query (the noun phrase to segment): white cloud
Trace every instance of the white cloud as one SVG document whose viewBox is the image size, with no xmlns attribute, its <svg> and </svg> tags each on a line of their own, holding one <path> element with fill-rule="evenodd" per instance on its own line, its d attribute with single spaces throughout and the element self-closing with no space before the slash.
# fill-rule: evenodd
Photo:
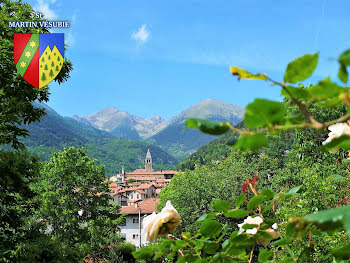
<svg viewBox="0 0 350 263">
<path fill-rule="evenodd" d="M 72 26 L 76 23 L 77 20 L 78 10 L 75 10 L 70 20 L 70 25 L 71 27 L 66 35 L 66 41 L 65 41 L 68 46 L 71 47 L 76 43 L 75 38 L 72 30 Z"/>
<path fill-rule="evenodd" d="M 66 35 L 66 41 L 65 41 L 68 46 L 68 47 L 72 47 L 75 43 L 75 39 L 72 31 L 70 29 Z"/>
<path fill-rule="evenodd" d="M 137 32 L 133 32 L 131 36 L 131 38 L 137 41 L 141 44 L 145 43 L 149 38 L 150 34 L 150 33 L 146 28 L 146 24 L 143 24 L 138 30 Z"/>
<path fill-rule="evenodd" d="M 47 1 L 43 0 L 37 0 L 37 5 L 35 8 L 36 11 L 42 13 L 46 19 L 51 20 L 58 18 L 54 10 L 52 8 L 51 10 L 50 4 L 53 4 L 57 1 L 55 0 L 51 0 Z"/>
</svg>

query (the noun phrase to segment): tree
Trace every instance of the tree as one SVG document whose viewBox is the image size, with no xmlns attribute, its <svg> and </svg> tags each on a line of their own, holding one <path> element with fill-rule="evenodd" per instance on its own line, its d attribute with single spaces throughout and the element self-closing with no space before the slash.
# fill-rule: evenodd
<svg viewBox="0 0 350 263">
<path fill-rule="evenodd" d="M 39 171 L 39 163 L 37 159 L 32 157 L 25 153 L 17 152 L 12 152 L 1 150 L 0 153 L 0 262 L 6 262 L 15 257 L 16 252 L 26 240 L 27 236 L 26 233 L 31 230 L 27 223 L 26 219 L 31 216 L 31 209 L 33 206 L 32 199 L 34 195 L 28 185 L 28 180 L 36 177 Z"/>
<path fill-rule="evenodd" d="M 13 61 L 13 33 L 49 33 L 47 29 L 41 27 L 33 28 L 8 28 L 9 21 L 40 21 L 40 19 L 34 18 L 31 15 L 34 11 L 31 6 L 20 1 L 13 1 L 7 0 L 0 3 L 0 30 L 1 34 L 0 43 L 0 81 L 1 85 L 0 90 L 0 144 L 8 144 L 16 148 L 23 148 L 23 144 L 19 142 L 18 138 L 22 136 L 28 136 L 27 130 L 19 125 L 24 124 L 29 124 L 38 121 L 45 113 L 44 109 L 35 108 L 32 103 L 37 100 L 41 102 L 49 100 L 49 87 L 38 89 L 34 88 L 23 79 L 17 72 L 16 67 Z M 61 71 L 55 79 L 59 84 L 67 80 L 72 69 L 72 63 L 67 59 L 65 59 L 63 67 Z"/>
<path fill-rule="evenodd" d="M 101 165 L 95 165 L 95 161 L 90 159 L 86 154 L 84 149 L 71 147 L 62 151 L 54 153 L 49 162 L 45 164 L 41 171 L 41 179 L 34 185 L 34 189 L 38 194 L 37 198 L 40 205 L 39 209 L 36 214 L 38 219 L 44 222 L 42 230 L 48 233 L 52 240 L 59 240 L 61 245 L 61 252 L 66 260 L 71 259 L 73 263 L 81 260 L 88 256 L 95 258 L 102 258 L 108 256 L 100 247 L 121 242 L 121 238 L 116 234 L 119 225 L 123 219 L 119 214 L 119 206 L 109 202 L 110 198 L 108 194 L 109 191 L 108 184 L 103 182 L 105 178 L 104 167 Z"/>
<path fill-rule="evenodd" d="M 38 176 L 38 160 L 30 156 L 25 152 L 25 148 L 19 140 L 20 137 L 29 135 L 26 129 L 21 125 L 38 121 L 45 113 L 44 109 L 36 108 L 32 103 L 37 100 L 40 102 L 48 100 L 49 92 L 48 86 L 39 90 L 27 83 L 17 72 L 13 59 L 13 33 L 50 33 L 45 28 L 8 28 L 9 21 L 40 21 L 31 17 L 34 10 L 27 4 L 20 1 L 0 1 L 0 84 L 0 145 L 6 145 L 18 150 L 13 152 L 1 150 L 0 155 L 0 189 L 1 194 L 0 205 L 0 236 L 0 262 L 15 261 L 32 261 L 22 254 L 24 248 L 33 251 L 31 255 L 37 262 L 40 251 L 33 249 L 35 240 L 40 240 L 41 244 L 47 244 L 45 239 L 39 231 L 36 222 L 30 220 L 36 207 L 33 198 L 35 194 L 29 187 L 29 182 Z M 73 64 L 66 58 L 64 68 L 56 80 L 60 83 L 68 79 Z M 52 246 L 48 250 L 53 251 Z M 54 258 L 58 258 L 56 254 Z"/>
<path fill-rule="evenodd" d="M 127 180 L 127 183 L 130 184 L 136 182 L 136 180 L 132 178 L 131 178 Z"/>
</svg>

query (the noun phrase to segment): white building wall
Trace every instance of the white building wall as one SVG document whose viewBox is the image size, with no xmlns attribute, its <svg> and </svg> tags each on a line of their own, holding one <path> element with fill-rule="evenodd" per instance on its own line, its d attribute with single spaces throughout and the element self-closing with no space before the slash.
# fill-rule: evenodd
<svg viewBox="0 0 350 263">
<path fill-rule="evenodd" d="M 140 233 L 139 224 L 136 219 L 139 219 L 139 215 L 137 215 L 131 214 L 126 216 L 126 225 L 121 227 L 121 235 L 125 237 L 126 241 L 131 243 L 135 245 L 135 246 L 139 248 L 140 246 L 140 242 L 139 235 Z M 142 221 L 145 215 L 141 215 L 141 246 L 143 246 L 147 244 L 146 237 L 142 229 L 143 229 Z"/>
</svg>

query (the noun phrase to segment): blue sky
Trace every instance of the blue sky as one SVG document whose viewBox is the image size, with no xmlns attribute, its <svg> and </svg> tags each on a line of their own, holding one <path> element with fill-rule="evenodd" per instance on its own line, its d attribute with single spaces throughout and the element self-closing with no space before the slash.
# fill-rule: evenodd
<svg viewBox="0 0 350 263">
<path fill-rule="evenodd" d="M 68 20 L 71 24 L 71 28 L 57 31 L 65 33 L 65 40 L 69 47 L 65 56 L 72 60 L 74 68 L 69 81 L 61 85 L 51 85 L 51 95 L 49 105 L 62 115 L 69 116 L 76 114 L 83 116 L 113 105 L 121 110 L 143 117 L 159 115 L 168 119 L 194 104 L 205 99 L 216 99 L 244 107 L 256 97 L 280 100 L 279 89 L 261 81 L 238 80 L 229 74 L 229 65 L 236 65 L 254 72 L 263 72 L 280 81 L 283 77 L 284 70 L 288 62 L 306 53 L 320 52 L 319 64 L 312 81 L 316 81 L 330 75 L 336 81 L 337 64 L 335 59 L 341 52 L 350 47 L 350 21 L 348 13 L 350 9 L 350 0 L 288 0 L 280 1 L 264 0 L 223 0 L 211 1 L 197 0 L 161 1 L 149 0 L 127 1 L 101 1 L 96 2 L 64 0 L 26 0 L 35 10 L 44 13 L 49 20 Z"/>
</svg>

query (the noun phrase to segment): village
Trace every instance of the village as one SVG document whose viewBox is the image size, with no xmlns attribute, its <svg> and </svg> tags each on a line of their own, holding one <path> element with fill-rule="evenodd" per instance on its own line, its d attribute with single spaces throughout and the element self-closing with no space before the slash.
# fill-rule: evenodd
<svg viewBox="0 0 350 263">
<path fill-rule="evenodd" d="M 112 197 L 110 202 L 116 203 L 121 206 L 120 214 L 125 214 L 125 224 L 121 226 L 121 234 L 127 242 L 134 244 L 138 248 L 144 245 L 146 245 L 147 241 L 142 229 L 142 221 L 144 217 L 157 211 L 157 206 L 159 199 L 158 195 L 162 188 L 166 186 L 177 172 L 170 170 L 153 171 L 152 166 L 152 159 L 150 151 L 148 150 L 145 159 L 145 169 L 137 169 L 132 172 L 125 172 L 123 165 L 122 167 L 122 171 L 119 173 L 105 180 L 108 181 L 110 190 L 109 195 Z"/>
</svg>

